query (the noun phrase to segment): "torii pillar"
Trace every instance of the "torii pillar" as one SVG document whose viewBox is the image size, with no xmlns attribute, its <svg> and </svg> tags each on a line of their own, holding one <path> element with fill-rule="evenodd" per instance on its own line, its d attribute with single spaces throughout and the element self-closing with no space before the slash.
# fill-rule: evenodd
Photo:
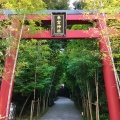
<svg viewBox="0 0 120 120">
<path fill-rule="evenodd" d="M 10 107 L 12 96 L 13 89 L 14 85 L 14 81 L 15 71 L 16 64 L 18 52 L 18 47 L 19 41 L 18 36 L 14 35 L 12 35 L 12 32 L 11 30 L 11 36 L 12 36 L 10 42 L 9 46 L 7 48 L 6 53 L 6 57 L 5 62 L 4 69 L 2 77 L 2 81 L 0 93 L 0 120 L 8 120 Z M 19 23 L 19 21 L 14 20 L 13 24 L 11 25 L 11 29 L 14 28 L 12 29 L 16 28 L 16 31 L 19 33 L 20 30 L 19 30 L 21 26 Z"/>
<path fill-rule="evenodd" d="M 14 78 L 15 70 L 14 72 L 16 64 L 17 50 L 18 40 L 14 39 L 16 40 L 13 40 L 13 42 L 12 46 L 8 47 L 7 51 L 4 70 L 2 78 L 2 81 L 0 95 L 0 118 L 1 118 L 0 120 L 7 120 L 9 115 L 9 110 L 11 101 L 12 95 L 14 84 Z"/>
<path fill-rule="evenodd" d="M 109 42 L 109 35 L 107 33 L 106 26 L 107 28 L 106 23 L 104 19 L 100 19 L 99 21 L 98 19 L 98 27 L 100 31 L 100 40 L 99 42 L 100 50 L 103 56 L 102 61 L 103 70 L 104 80 L 106 92 L 108 107 L 110 120 L 120 120 L 120 101 L 119 97 L 116 83 L 115 76 L 113 68 L 112 60 L 110 56 L 111 52 L 110 54 L 109 47 L 110 47 L 109 44 L 110 40 Z"/>
</svg>

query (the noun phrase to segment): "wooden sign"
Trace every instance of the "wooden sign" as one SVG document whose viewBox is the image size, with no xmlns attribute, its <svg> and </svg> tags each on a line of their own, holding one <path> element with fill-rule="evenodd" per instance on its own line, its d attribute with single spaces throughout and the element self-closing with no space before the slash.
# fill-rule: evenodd
<svg viewBox="0 0 120 120">
<path fill-rule="evenodd" d="M 51 22 L 51 26 L 52 36 L 66 36 L 66 24 L 67 26 L 66 21 L 66 13 L 64 12 L 60 13 L 52 13 L 51 17 L 52 16 Z"/>
</svg>

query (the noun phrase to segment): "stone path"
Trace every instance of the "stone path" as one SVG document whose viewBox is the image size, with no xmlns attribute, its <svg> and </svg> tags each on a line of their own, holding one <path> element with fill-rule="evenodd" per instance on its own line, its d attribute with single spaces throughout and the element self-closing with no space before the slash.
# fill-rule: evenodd
<svg viewBox="0 0 120 120">
<path fill-rule="evenodd" d="M 82 120 L 82 118 L 79 111 L 78 111 L 73 102 L 73 101 L 70 100 L 70 99 L 63 97 L 58 97 L 58 100 L 54 102 L 56 103 L 47 111 L 47 113 L 39 120 Z"/>
</svg>

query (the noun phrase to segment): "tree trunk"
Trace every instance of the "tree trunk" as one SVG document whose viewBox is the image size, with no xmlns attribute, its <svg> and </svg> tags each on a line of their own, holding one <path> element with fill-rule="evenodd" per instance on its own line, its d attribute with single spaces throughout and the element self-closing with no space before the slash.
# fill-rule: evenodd
<svg viewBox="0 0 120 120">
<path fill-rule="evenodd" d="M 45 105 L 46 101 L 45 103 L 46 99 L 46 91 L 45 89 L 45 93 L 43 97 L 43 104 L 42 111 L 44 114 L 45 110 Z"/>
<path fill-rule="evenodd" d="M 40 108 L 40 114 L 41 112 L 41 100 L 42 102 L 41 97 L 41 92 L 40 94 L 40 106 L 39 110 Z"/>
<path fill-rule="evenodd" d="M 49 97 L 47 97 L 45 105 L 45 109 L 49 108 L 48 107 Z"/>
<path fill-rule="evenodd" d="M 34 106 L 34 100 L 32 100 L 31 105 L 31 111 L 30 116 L 30 120 L 33 120 Z"/>
<path fill-rule="evenodd" d="M 40 99 L 38 97 L 37 109 L 37 117 L 39 117 L 40 113 Z"/>
<path fill-rule="evenodd" d="M 19 119 L 21 119 L 21 116 L 23 112 L 25 106 L 30 96 L 30 94 L 25 101 L 21 110 L 20 114 L 19 115 Z"/>
<path fill-rule="evenodd" d="M 85 96 L 83 94 L 83 101 L 82 99 L 83 103 L 83 115 L 86 115 L 86 109 L 85 111 L 86 105 Z"/>
<path fill-rule="evenodd" d="M 86 100 L 86 110 L 87 120 L 89 120 L 89 104 L 87 98 Z"/>
<path fill-rule="evenodd" d="M 92 106 L 90 93 L 90 89 L 87 83 L 87 86 L 88 98 L 89 109 L 90 115 L 90 120 L 93 120 L 92 111 Z"/>
<path fill-rule="evenodd" d="M 98 74 L 96 70 L 95 75 L 95 79 L 96 91 L 96 99 L 97 97 L 96 104 L 96 120 L 100 120 L 99 115 L 99 101 L 98 88 Z"/>
<path fill-rule="evenodd" d="M 36 98 L 35 99 L 36 95 L 36 72 L 35 70 L 35 74 L 34 78 L 35 76 L 34 81 L 34 102 Z"/>
<path fill-rule="evenodd" d="M 73 93 L 74 95 L 73 90 L 73 85 L 72 87 L 72 92 L 71 99 L 73 99 Z"/>
</svg>

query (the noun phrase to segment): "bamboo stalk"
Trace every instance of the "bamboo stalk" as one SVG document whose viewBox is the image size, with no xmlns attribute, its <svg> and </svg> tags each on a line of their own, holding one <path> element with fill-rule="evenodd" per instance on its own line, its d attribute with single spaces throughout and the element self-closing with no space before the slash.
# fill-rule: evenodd
<svg viewBox="0 0 120 120">
<path fill-rule="evenodd" d="M 19 119 L 20 119 L 24 109 L 27 102 L 30 96 L 31 95 L 29 95 L 24 103 L 20 113 L 19 115 Z"/>
<path fill-rule="evenodd" d="M 37 117 L 39 117 L 40 111 L 40 99 L 38 98 L 37 111 Z"/>
<path fill-rule="evenodd" d="M 31 105 L 31 109 L 30 120 L 33 120 L 33 116 L 34 108 L 34 100 L 32 100 Z"/>
<path fill-rule="evenodd" d="M 45 89 L 45 93 L 43 97 L 43 106 L 42 111 L 44 114 L 45 110 L 45 105 L 46 95 L 46 91 Z"/>
<path fill-rule="evenodd" d="M 92 107 L 90 94 L 90 89 L 87 83 L 87 87 L 88 97 L 88 102 L 90 115 L 90 120 L 93 120 L 92 111 Z"/>
<path fill-rule="evenodd" d="M 96 120 L 100 120 L 99 115 L 99 101 L 98 88 L 98 72 L 96 70 L 95 75 L 95 79 L 96 91 L 96 99 L 97 97 L 96 106 Z"/>
</svg>

